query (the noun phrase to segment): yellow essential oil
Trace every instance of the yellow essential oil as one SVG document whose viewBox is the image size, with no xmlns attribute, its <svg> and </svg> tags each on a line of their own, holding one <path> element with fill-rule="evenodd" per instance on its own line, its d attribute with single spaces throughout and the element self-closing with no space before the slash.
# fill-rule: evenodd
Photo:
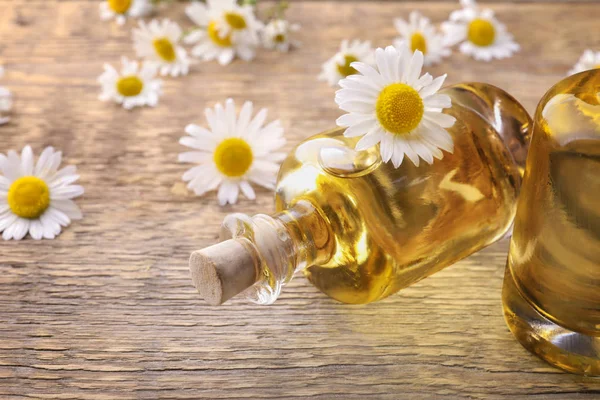
<svg viewBox="0 0 600 400">
<path fill-rule="evenodd" d="M 534 129 L 506 272 L 503 296 L 505 317 L 510 328 L 519 341 L 528 349 L 552 364 L 572 372 L 590 375 L 600 375 L 600 70 L 593 70 L 567 78 L 551 89 L 542 100 L 537 110 Z"/>
</svg>

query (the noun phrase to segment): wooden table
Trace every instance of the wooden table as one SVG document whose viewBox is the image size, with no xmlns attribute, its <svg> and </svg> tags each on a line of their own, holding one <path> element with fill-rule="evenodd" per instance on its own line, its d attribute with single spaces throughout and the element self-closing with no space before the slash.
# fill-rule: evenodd
<svg viewBox="0 0 600 400">
<path fill-rule="evenodd" d="M 222 217 L 231 212 L 272 212 L 272 194 L 260 189 L 256 203 L 244 200 L 234 207 L 218 208 L 214 193 L 199 199 L 187 192 L 180 178 L 187 166 L 176 163 L 185 124 L 203 121 L 203 109 L 229 97 L 269 107 L 271 116 L 283 120 L 289 140 L 288 149 L 303 138 L 333 126 L 339 112 L 333 100 L 333 89 L 316 80 L 320 67 L 344 38 L 369 38 L 378 46 L 388 45 L 395 34 L 392 19 L 418 7 L 438 23 L 458 6 L 452 2 L 415 3 L 362 1 L 296 1 L 288 16 L 304 26 L 299 35 L 305 46 L 286 55 L 263 51 L 253 63 L 238 62 L 223 68 L 214 63 L 201 64 L 186 78 L 168 79 L 158 108 L 129 111 L 98 101 L 99 88 L 96 81 L 104 62 L 117 63 L 121 55 L 133 56 L 129 27 L 99 21 L 96 2 L 80 0 L 0 0 L 0 58 L 8 72 L 0 83 L 13 90 L 16 100 L 11 124 L 0 128 L 0 152 L 30 143 L 38 154 L 48 144 L 63 150 L 66 162 L 77 165 L 86 194 L 78 201 L 86 217 L 68 228 L 56 241 L 0 242 L 0 398 L 90 399 L 169 398 L 245 399 L 266 398 L 309 399 L 490 398 L 599 399 L 600 381 L 566 374 L 530 355 L 513 338 L 503 321 L 500 296 L 508 242 L 502 241 L 444 271 L 379 303 L 361 306 L 342 305 L 321 294 L 302 277 L 295 278 L 274 306 L 260 307 L 235 300 L 222 307 L 208 307 L 198 297 L 190 281 L 187 260 L 191 251 L 215 242 Z M 511 59 L 489 63 L 475 62 L 457 53 L 431 70 L 434 75 L 449 72 L 449 83 L 480 79 L 505 88 L 533 112 L 538 99 L 566 73 L 586 47 L 599 49 L 598 3 L 495 3 L 491 5 L 523 46 L 521 53 Z M 189 27 L 181 5 L 177 4 L 159 12 Z"/>
</svg>

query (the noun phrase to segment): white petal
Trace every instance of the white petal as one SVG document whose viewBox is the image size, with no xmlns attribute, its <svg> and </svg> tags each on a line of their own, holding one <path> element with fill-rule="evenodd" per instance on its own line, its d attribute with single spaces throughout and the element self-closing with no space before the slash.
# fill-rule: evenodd
<svg viewBox="0 0 600 400">
<path fill-rule="evenodd" d="M 375 57 L 377 66 L 381 75 L 383 79 L 389 82 L 393 80 L 392 75 L 392 71 L 388 62 L 388 56 L 383 48 L 377 48 L 375 52 Z"/>
<path fill-rule="evenodd" d="M 216 147 L 217 143 L 212 140 L 199 139 L 195 137 L 187 136 L 183 136 L 185 137 L 180 138 L 179 143 L 183 145 L 191 148 L 208 152 L 212 152 Z"/>
<path fill-rule="evenodd" d="M 415 137 L 409 141 L 410 145 L 415 151 L 419 156 L 421 159 L 425 160 L 428 164 L 432 164 L 433 162 L 433 157 L 431 153 L 427 147 L 420 141 L 418 136 Z"/>
<path fill-rule="evenodd" d="M 411 86 L 415 84 L 419 78 L 422 70 L 424 57 L 422 51 L 416 50 L 411 59 L 410 65 L 406 75 L 406 83 Z"/>
<path fill-rule="evenodd" d="M 359 151 L 365 150 L 374 146 L 381 141 L 383 136 L 388 135 L 382 132 L 379 127 L 374 129 L 361 138 L 356 144 L 355 149 Z"/>
<path fill-rule="evenodd" d="M 235 110 L 235 104 L 232 98 L 228 98 L 225 103 L 225 122 L 227 126 L 227 131 L 228 135 L 232 135 L 233 136 L 236 132 L 236 123 L 237 118 Z"/>
<path fill-rule="evenodd" d="M 207 129 L 195 124 L 188 124 L 185 128 L 185 132 L 192 136 L 202 140 L 211 140 L 215 141 L 219 139 L 219 136 L 212 132 Z"/>
<path fill-rule="evenodd" d="M 393 154 L 394 148 L 394 135 L 389 134 L 385 134 L 381 139 L 380 147 L 380 151 L 381 157 L 384 162 L 388 162 L 391 158 Z"/>
<path fill-rule="evenodd" d="M 250 101 L 246 101 L 242 107 L 239 116 L 237 126 L 236 136 L 241 137 L 247 129 L 251 119 L 253 107 L 253 103 Z"/>
<path fill-rule="evenodd" d="M 48 214 L 49 217 L 53 219 L 57 222 L 62 226 L 68 226 L 71 222 L 70 218 L 64 213 L 58 209 L 54 207 L 50 206 L 45 212 L 44 215 Z"/>
<path fill-rule="evenodd" d="M 373 102 L 351 101 L 346 101 L 339 103 L 338 102 L 339 108 L 347 112 L 352 113 L 364 114 L 373 113 L 375 109 L 375 105 Z"/>
<path fill-rule="evenodd" d="M 28 144 L 22 151 L 21 158 L 21 166 L 22 172 L 24 176 L 31 176 L 33 173 L 33 153 L 31 148 Z"/>
<path fill-rule="evenodd" d="M 241 181 L 239 185 L 242 192 L 247 199 L 251 200 L 255 200 L 256 197 L 254 189 L 251 186 L 247 181 Z"/>
<path fill-rule="evenodd" d="M 11 181 L 7 178 L 1 175 L 0 176 L 0 191 L 8 191 L 10 187 L 11 183 Z"/>
<path fill-rule="evenodd" d="M 249 125 L 245 134 L 248 136 L 243 136 L 241 137 L 246 137 L 254 135 L 263 125 L 267 117 L 268 111 L 266 108 L 262 108 L 256 115 L 252 120 Z"/>
<path fill-rule="evenodd" d="M 231 195 L 235 189 L 233 187 L 237 188 L 237 185 L 232 183 L 228 181 L 224 181 L 219 188 L 217 196 L 219 205 L 223 206 L 227 204 Z"/>
<path fill-rule="evenodd" d="M 51 184 L 49 185 L 51 189 L 54 189 L 61 186 L 66 186 L 78 180 L 80 176 L 78 175 L 64 175 L 57 178 L 54 178 L 48 182 Z"/>
<path fill-rule="evenodd" d="M 189 151 L 191 152 L 186 152 L 178 154 L 178 162 L 199 163 L 206 163 L 210 161 L 212 157 L 212 153 L 197 151 Z"/>
<path fill-rule="evenodd" d="M 398 136 L 397 136 L 394 141 L 394 153 L 392 157 L 392 162 L 395 168 L 398 168 L 402 163 L 404 159 L 405 149 L 405 144 L 403 139 Z"/>
<path fill-rule="evenodd" d="M 43 237 L 46 239 L 53 239 L 60 233 L 61 229 L 60 224 L 48 216 L 45 213 L 39 218 L 43 228 Z"/>
<path fill-rule="evenodd" d="M 7 214 L 0 217 L 0 232 L 3 231 L 13 224 L 19 217 L 17 215 L 10 213 Z"/>
<path fill-rule="evenodd" d="M 359 62 L 355 62 L 350 65 L 374 83 L 378 88 L 382 88 L 386 85 L 386 81 L 382 77 L 379 72 L 369 65 L 365 63 Z"/>
<path fill-rule="evenodd" d="M 208 164 L 202 164 L 193 167 L 189 169 L 183 174 L 182 179 L 185 181 L 190 181 L 198 177 L 205 179 L 209 173 L 210 174 L 214 167 Z"/>
<path fill-rule="evenodd" d="M 30 235 L 34 240 L 38 240 L 42 239 L 43 235 L 43 228 L 42 224 L 39 220 L 35 219 L 37 220 L 31 220 L 29 230 Z"/>
<path fill-rule="evenodd" d="M 409 142 L 405 141 L 404 146 L 404 150 L 405 154 L 412 162 L 417 168 L 420 164 L 419 160 L 419 156 L 418 155 L 411 146 Z"/>
<path fill-rule="evenodd" d="M 233 59 L 235 55 L 234 51 L 230 49 L 223 51 L 219 54 L 218 59 L 219 64 L 225 66 L 223 65 L 228 65 Z"/>
<path fill-rule="evenodd" d="M 52 189 L 50 194 L 51 200 L 71 199 L 83 195 L 84 191 L 83 187 L 79 185 L 71 185 L 67 186 L 63 186 Z"/>
<path fill-rule="evenodd" d="M 346 137 L 350 137 L 363 136 L 376 126 L 377 126 L 377 121 L 373 118 L 366 120 L 353 125 L 347 128 L 343 135 Z"/>
<path fill-rule="evenodd" d="M 436 78 L 428 85 L 423 87 L 419 92 L 422 98 L 424 99 L 434 94 L 440 89 L 444 82 L 447 76 L 448 75 L 443 75 Z"/>
<path fill-rule="evenodd" d="M 431 121 L 439 125 L 444 128 L 449 128 L 453 126 L 456 120 L 455 117 L 439 112 L 425 111 L 424 115 L 424 119 Z"/>
<path fill-rule="evenodd" d="M 451 106 L 451 98 L 447 95 L 439 94 L 435 94 L 430 96 L 423 100 L 424 104 L 425 107 L 440 108 L 450 108 Z"/>
<path fill-rule="evenodd" d="M 340 117 L 336 120 L 336 124 L 341 127 L 346 127 L 350 126 L 369 120 L 373 120 L 373 114 L 366 114 L 348 113 L 350 114 L 345 114 Z"/>
<path fill-rule="evenodd" d="M 72 200 L 67 199 L 63 200 L 53 200 L 51 206 L 62 212 L 72 220 L 78 220 L 83 217 L 82 213 L 79 207 Z"/>
<path fill-rule="evenodd" d="M 19 218 L 13 225 L 14 229 L 12 234 L 14 240 L 20 240 L 24 238 L 27 234 L 29 230 L 30 222 L 30 220 L 22 218 Z"/>
<path fill-rule="evenodd" d="M 3 240 L 10 240 L 13 238 L 13 234 L 16 229 L 18 225 L 18 216 L 8 227 L 4 229 L 2 236 Z"/>
</svg>

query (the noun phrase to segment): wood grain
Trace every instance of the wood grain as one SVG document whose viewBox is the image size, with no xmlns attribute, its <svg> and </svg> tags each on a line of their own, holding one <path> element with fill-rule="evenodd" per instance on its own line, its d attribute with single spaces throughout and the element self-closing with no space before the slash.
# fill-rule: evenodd
<svg viewBox="0 0 600 400">
<path fill-rule="evenodd" d="M 220 221 L 228 212 L 272 212 L 272 194 L 259 190 L 257 202 L 243 200 L 235 207 L 218 208 L 214 194 L 198 199 L 187 193 L 180 177 L 187 167 L 176 162 L 184 126 L 191 122 L 203 123 L 202 109 L 230 97 L 270 108 L 270 117 L 282 119 L 291 146 L 302 139 L 332 126 L 339 113 L 333 101 L 333 89 L 316 80 L 321 63 L 334 52 L 343 38 L 369 38 L 378 46 L 388 45 L 395 34 L 391 20 L 417 7 L 439 23 L 457 6 L 447 2 L 419 3 L 307 1 L 293 2 L 290 17 L 304 26 L 299 35 L 305 46 L 287 55 L 263 51 L 253 63 L 236 62 L 224 68 L 214 64 L 200 64 L 188 77 L 165 81 L 165 93 L 156 109 L 127 110 L 97 101 L 99 89 L 95 81 L 105 62 L 117 63 L 121 55 L 133 55 L 129 28 L 99 21 L 96 2 L 64 0 L 0 0 L 0 58 L 8 72 L 0 83 L 12 89 L 16 98 L 11 124 L 0 128 L 0 152 L 30 144 L 38 151 L 50 144 L 64 151 L 66 162 L 77 165 L 87 193 L 78 201 L 86 217 L 70 227 L 55 241 L 0 242 L 0 398 L 89 399 L 244 399 L 267 398 L 303 399 L 496 398 L 587 399 L 600 398 L 600 381 L 562 373 L 527 353 L 512 337 L 502 319 L 500 295 L 508 242 L 502 241 L 444 271 L 376 304 L 349 307 L 327 298 L 300 277 L 292 281 L 274 306 L 256 307 L 235 299 L 223 307 L 207 307 L 197 296 L 190 279 L 187 263 L 190 252 L 216 241 Z M 486 64 L 456 54 L 431 70 L 434 75 L 449 72 L 449 83 L 478 80 L 495 84 L 515 95 L 531 112 L 544 92 L 567 72 L 585 48 L 600 48 L 597 19 L 598 4 L 491 4 L 524 48 L 515 58 Z M 189 27 L 180 4 L 159 12 Z"/>
</svg>

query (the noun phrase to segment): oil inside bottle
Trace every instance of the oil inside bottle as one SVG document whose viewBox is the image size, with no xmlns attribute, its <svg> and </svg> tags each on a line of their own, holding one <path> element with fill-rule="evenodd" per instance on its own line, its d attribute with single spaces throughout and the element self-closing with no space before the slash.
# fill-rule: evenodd
<svg viewBox="0 0 600 400">
<path fill-rule="evenodd" d="M 536 118 L 532 142 L 509 255 L 503 294 L 504 310 L 508 325 L 524 346 L 553 364 L 570 371 L 590 375 L 600 375 L 600 82 L 600 70 L 594 70 L 568 78 L 551 89 L 540 104 Z"/>
<path fill-rule="evenodd" d="M 345 138 L 342 129 L 336 129 L 313 137 L 302 143 L 282 165 L 276 195 L 276 208 L 281 211 L 291 208 L 301 200 L 312 204 L 325 222 L 317 226 L 323 233 L 312 231 L 312 235 L 330 243 L 321 243 L 321 247 L 333 249 L 332 253 L 303 270 L 312 283 L 329 296 L 346 303 L 366 303 L 381 299 L 467 256 L 502 237 L 510 227 L 514 216 L 521 181 L 520 168 L 502 136 L 480 109 L 489 112 L 484 100 L 504 95 L 505 104 L 512 106 L 516 101 L 497 89 L 485 85 L 474 87 L 455 87 L 444 90 L 453 98 L 453 106 L 450 112 L 458 121 L 449 131 L 455 142 L 454 154 L 445 153 L 443 160 L 428 164 L 423 162 L 417 167 L 407 160 L 396 170 L 391 163 L 380 162 L 377 148 L 362 152 L 354 152 L 355 139 Z M 520 112 L 504 118 L 513 122 L 504 126 L 525 134 L 529 121 L 520 107 L 514 107 Z M 522 136 L 518 150 L 525 146 L 526 140 Z"/>
</svg>

